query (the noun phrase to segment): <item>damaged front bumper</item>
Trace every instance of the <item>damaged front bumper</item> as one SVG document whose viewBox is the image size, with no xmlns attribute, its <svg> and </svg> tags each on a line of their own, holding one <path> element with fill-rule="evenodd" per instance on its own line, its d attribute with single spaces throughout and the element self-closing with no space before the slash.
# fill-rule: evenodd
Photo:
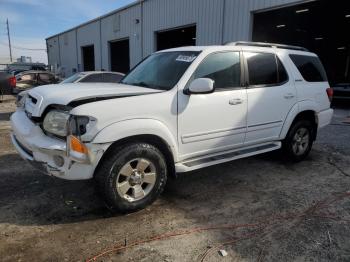
<svg viewBox="0 0 350 262">
<path fill-rule="evenodd" d="M 67 145 L 66 141 L 50 137 L 45 134 L 39 126 L 31 121 L 23 110 L 17 110 L 11 117 L 12 132 L 11 139 L 14 146 L 21 156 L 42 172 L 64 179 L 71 180 L 83 180 L 92 178 L 96 167 L 103 154 L 110 144 L 99 144 L 87 143 L 86 145 L 89 151 L 89 163 L 80 163 L 71 158 L 67 153 Z"/>
</svg>

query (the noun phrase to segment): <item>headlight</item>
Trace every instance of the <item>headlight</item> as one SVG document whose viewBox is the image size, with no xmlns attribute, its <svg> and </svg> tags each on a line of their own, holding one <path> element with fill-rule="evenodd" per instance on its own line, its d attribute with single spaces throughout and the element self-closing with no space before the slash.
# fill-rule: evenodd
<svg viewBox="0 0 350 262">
<path fill-rule="evenodd" d="M 60 111 L 53 110 L 53 111 L 48 112 L 44 120 L 43 125 L 44 130 L 55 135 L 59 136 L 64 137 L 68 135 L 68 120 L 70 116 L 68 113 Z"/>
</svg>

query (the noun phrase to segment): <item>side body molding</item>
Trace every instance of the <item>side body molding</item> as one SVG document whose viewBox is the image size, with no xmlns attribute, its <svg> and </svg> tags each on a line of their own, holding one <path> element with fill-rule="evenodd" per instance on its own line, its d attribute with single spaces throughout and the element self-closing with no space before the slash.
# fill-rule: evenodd
<svg viewBox="0 0 350 262">
<path fill-rule="evenodd" d="M 140 135 L 153 135 L 158 137 L 162 139 L 168 146 L 173 155 L 175 163 L 178 158 L 178 150 L 176 140 L 175 141 L 176 134 L 172 134 L 168 127 L 159 120 L 151 119 L 131 119 L 114 123 L 106 127 L 99 132 L 95 137 L 91 143 L 96 144 L 112 143 L 125 138 Z"/>
<path fill-rule="evenodd" d="M 318 106 L 314 101 L 308 100 L 304 100 L 295 104 L 289 112 L 284 122 L 280 135 L 280 139 L 283 140 L 286 136 L 294 120 L 299 113 L 305 111 L 313 111 L 317 113 L 319 110 Z"/>
</svg>

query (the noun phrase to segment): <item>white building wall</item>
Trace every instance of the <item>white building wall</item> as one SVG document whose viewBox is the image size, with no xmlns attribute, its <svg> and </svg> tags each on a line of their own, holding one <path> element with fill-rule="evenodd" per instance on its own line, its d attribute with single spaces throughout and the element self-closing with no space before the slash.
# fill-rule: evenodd
<svg viewBox="0 0 350 262">
<path fill-rule="evenodd" d="M 59 43 L 58 36 L 57 36 L 49 39 L 47 39 L 47 44 L 48 60 L 48 64 L 52 66 L 60 65 L 59 45 Z"/>
<path fill-rule="evenodd" d="M 109 42 L 114 41 L 120 40 L 129 39 L 130 53 L 130 66 L 132 67 L 138 63 L 142 58 L 141 53 L 141 20 L 140 22 L 141 12 L 140 5 L 136 5 L 112 15 L 102 18 L 101 23 L 102 54 L 102 68 L 110 71 L 110 61 Z M 117 24 L 119 20 L 119 30 L 116 30 Z M 139 19 L 139 24 L 136 23 L 136 19 Z"/>
<path fill-rule="evenodd" d="M 197 29 L 196 45 L 205 45 L 222 44 L 230 41 L 251 40 L 253 17 L 253 13 L 261 10 L 310 1 L 308 0 L 187 0 L 145 0 L 124 9 L 112 13 L 73 29 L 69 33 L 69 44 L 64 46 L 63 39 L 65 33 L 47 39 L 49 64 L 62 64 L 68 75 L 72 73 L 72 69 L 79 67 L 82 71 L 82 46 L 94 44 L 95 60 L 95 70 L 103 69 L 110 70 L 109 56 L 109 42 L 129 38 L 130 50 L 130 63 L 132 68 L 142 59 L 156 50 L 156 32 L 195 24 Z M 114 30 L 115 16 L 120 16 L 119 30 Z M 76 47 L 74 43 L 74 31 L 77 37 Z M 136 19 L 140 19 L 140 23 L 136 24 Z M 57 48 L 60 41 L 60 49 Z"/>
<path fill-rule="evenodd" d="M 76 37 L 76 32 L 77 31 L 73 30 L 60 35 L 59 36 L 60 51 L 61 69 L 61 73 L 63 77 L 69 76 L 74 73 L 73 72 L 73 68 L 77 70 L 77 58 Z"/>
<path fill-rule="evenodd" d="M 81 70 L 83 69 L 82 48 L 82 47 L 92 45 L 94 45 L 95 63 L 95 70 L 99 70 L 103 67 L 101 67 L 101 63 L 100 40 L 101 42 L 100 35 L 100 21 L 98 20 L 91 23 L 82 26 L 78 28 L 77 29 L 77 37 L 78 55 L 78 59 L 79 69 Z M 71 50 L 67 52 L 71 53 Z"/>
<path fill-rule="evenodd" d="M 197 28 L 196 45 L 209 45 L 221 43 L 222 34 L 223 0 L 152 0 L 144 1 L 143 17 L 144 25 L 144 55 L 148 55 L 156 50 L 156 32 L 159 31 L 184 26 L 194 24 L 196 24 Z"/>
</svg>

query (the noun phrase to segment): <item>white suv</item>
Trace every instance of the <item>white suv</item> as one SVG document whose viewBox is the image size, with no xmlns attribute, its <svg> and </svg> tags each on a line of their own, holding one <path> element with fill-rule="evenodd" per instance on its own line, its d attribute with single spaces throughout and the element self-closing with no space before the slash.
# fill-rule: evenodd
<svg viewBox="0 0 350 262">
<path fill-rule="evenodd" d="M 184 47 L 157 52 L 144 60 L 125 77 L 120 84 L 74 84 L 74 89 L 70 85 L 42 86 L 31 90 L 19 103 L 17 111 L 11 117 L 13 130 L 12 141 L 17 150 L 23 158 L 44 169 L 46 173 L 68 180 L 95 179 L 108 204 L 112 209 L 127 212 L 137 210 L 153 202 L 163 190 L 168 176 L 175 176 L 177 172 L 185 172 L 282 148 L 291 160 L 299 161 L 305 158 L 310 151 L 318 129 L 330 123 L 333 113 L 329 103 L 332 94 L 322 65 L 317 56 L 299 47 L 260 43 L 236 42 L 224 46 Z"/>
</svg>

